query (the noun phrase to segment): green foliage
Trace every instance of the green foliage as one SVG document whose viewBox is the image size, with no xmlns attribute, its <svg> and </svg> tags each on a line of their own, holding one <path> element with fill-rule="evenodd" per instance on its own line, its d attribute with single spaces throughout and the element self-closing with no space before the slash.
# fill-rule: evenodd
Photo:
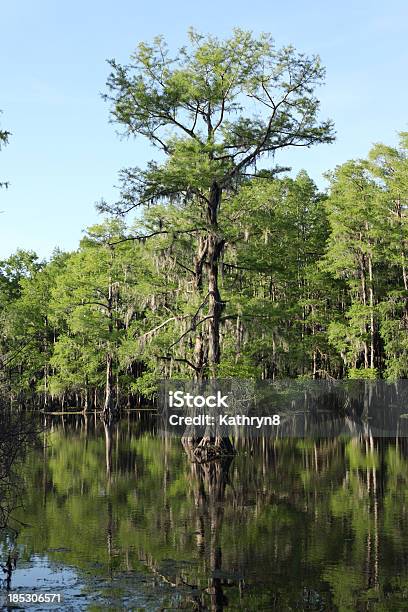
<svg viewBox="0 0 408 612">
<path fill-rule="evenodd" d="M 304 170 L 296 178 L 267 176 L 247 179 L 236 193 L 228 194 L 219 215 L 219 227 L 227 242 L 218 269 L 225 303 L 221 329 L 221 359 L 217 369 L 217 376 L 245 378 L 318 378 L 327 376 L 370 379 L 407 377 L 408 371 L 406 300 L 401 255 L 397 258 L 395 245 L 405 248 L 392 232 L 405 230 L 405 211 L 396 226 L 386 195 L 388 187 L 378 184 L 371 162 L 348 163 L 333 174 L 330 197 L 321 194 Z M 153 204 L 130 226 L 114 218 L 89 229 L 77 252 L 66 254 L 56 252 L 48 263 L 38 261 L 34 253 L 19 251 L 1 264 L 3 353 L 9 388 L 61 397 L 79 393 L 82 402 L 95 401 L 95 392 L 104 387 L 106 354 L 113 357 L 113 374 L 121 396 L 153 397 L 158 379 L 169 377 L 184 378 L 193 376 L 197 338 L 205 338 L 204 313 L 209 296 L 194 286 L 194 270 L 202 236 L 191 228 L 196 224 L 194 203 Z"/>
<path fill-rule="evenodd" d="M 401 149 L 393 149 L 384 145 L 375 145 L 369 154 L 367 161 L 351 161 L 339 167 L 330 175 L 331 185 L 330 195 L 326 203 L 330 232 L 325 255 L 321 263 L 321 268 L 338 278 L 344 286 L 344 296 L 336 320 L 330 322 L 328 329 L 329 341 L 340 353 L 346 367 L 351 368 L 350 372 L 363 368 L 384 373 L 387 378 L 406 377 L 407 348 L 405 339 L 407 335 L 406 301 L 408 286 L 406 267 L 407 238 L 406 189 L 408 182 L 408 162 L 405 135 L 401 134 Z"/>
<path fill-rule="evenodd" d="M 148 371 L 148 372 L 143 373 L 130 384 L 130 389 L 132 392 L 136 392 L 140 394 L 143 398 L 150 399 L 158 392 L 158 382 L 156 376 L 153 372 Z"/>
<path fill-rule="evenodd" d="M 376 368 L 366 368 L 368 369 L 360 368 L 349 368 L 348 373 L 348 378 L 351 379 L 376 380 L 378 377 L 378 372 Z"/>
<path fill-rule="evenodd" d="M 227 312 L 230 299 L 220 281 L 220 265 L 226 253 L 231 226 L 230 220 L 224 218 L 224 212 L 251 175 L 250 169 L 257 173 L 257 164 L 265 157 L 287 147 L 307 147 L 320 143 L 329 143 L 334 139 L 332 122 L 319 120 L 319 103 L 314 90 L 321 84 L 324 74 L 319 58 L 297 53 L 292 47 L 277 49 L 270 35 L 256 36 L 236 28 L 226 41 L 189 31 L 189 44 L 172 56 L 164 40 L 159 37 L 151 44 L 141 43 L 126 66 L 113 60 L 109 61 L 112 71 L 107 81 L 108 92 L 105 97 L 110 102 L 113 119 L 128 135 L 145 137 L 165 154 L 161 161 L 150 161 L 145 169 L 129 168 L 121 172 L 121 200 L 113 206 L 102 202 L 99 209 L 116 214 L 125 214 L 134 208 L 160 204 L 163 208 L 176 207 L 184 227 L 170 215 L 163 214 L 148 233 L 146 229 L 133 239 L 141 240 L 158 236 L 190 235 L 196 241 L 190 242 L 187 263 L 175 260 L 184 271 L 189 271 L 195 312 L 175 314 L 175 319 L 184 321 L 179 334 L 168 346 L 157 346 L 164 359 L 188 365 L 198 379 L 219 375 L 221 366 L 222 322 L 237 317 L 236 313 Z M 263 179 L 273 179 L 280 168 L 260 173 Z M 187 351 L 183 338 L 191 340 L 193 346 Z M 168 352 L 177 346 L 175 358 Z M 195 342 L 191 337 L 190 332 L 197 332 Z"/>
<path fill-rule="evenodd" d="M 319 103 L 313 92 L 323 79 L 324 71 L 317 56 L 309 58 L 292 47 L 277 49 L 270 35 L 264 34 L 257 38 L 248 32 L 236 28 L 231 38 L 223 40 L 189 31 L 189 44 L 172 56 L 163 38 L 158 36 L 151 44 L 140 43 L 126 66 L 111 59 L 109 63 L 112 70 L 107 83 L 108 91 L 105 97 L 112 105 L 112 117 L 128 134 L 144 136 L 168 156 L 163 165 L 151 161 L 146 170 L 132 169 L 123 172 L 124 192 L 117 209 L 122 210 L 161 198 L 178 199 L 184 194 L 197 195 L 205 206 L 205 193 L 215 181 L 228 185 L 230 180 L 241 175 L 263 155 L 290 146 L 307 146 L 333 140 L 332 122 L 318 120 Z M 258 108 L 253 116 L 247 114 L 250 103 Z"/>
<path fill-rule="evenodd" d="M 259 168 L 266 156 L 293 145 L 306 147 L 333 139 L 332 123 L 318 120 L 319 104 L 314 91 L 325 75 L 318 58 L 299 54 L 291 47 L 277 49 L 270 36 L 236 30 L 226 41 L 190 31 L 188 45 L 172 55 L 161 37 L 139 45 L 127 66 L 112 60 L 107 92 L 113 119 L 130 135 L 143 136 L 165 154 L 142 169 L 128 168 L 121 172 L 121 200 L 114 206 L 102 203 L 100 208 L 116 214 L 89 229 L 75 253 L 54 253 L 49 262 L 40 262 L 34 252 L 20 250 L 0 264 L 0 360 L 2 380 L 12 393 L 84 405 L 100 404 L 102 387 L 115 387 L 117 402 L 152 397 L 160 378 L 198 378 L 212 376 L 248 378 L 399 378 L 408 376 L 408 300 L 407 244 L 408 134 L 402 133 L 398 149 L 377 143 L 365 160 L 351 160 L 329 172 L 329 192 L 323 195 L 305 170 L 292 178 L 279 166 Z M 140 206 L 135 220 L 124 221 L 124 214 Z"/>
</svg>

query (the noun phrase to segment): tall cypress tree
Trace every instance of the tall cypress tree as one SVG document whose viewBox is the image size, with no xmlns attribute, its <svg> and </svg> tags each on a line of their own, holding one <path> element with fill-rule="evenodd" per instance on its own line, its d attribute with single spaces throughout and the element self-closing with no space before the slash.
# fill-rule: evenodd
<svg viewBox="0 0 408 612">
<path fill-rule="evenodd" d="M 121 201 L 115 207 L 104 207 L 113 212 L 125 213 L 136 207 L 161 200 L 174 202 L 181 206 L 194 204 L 191 230 L 197 237 L 194 271 L 196 287 L 201 296 L 201 316 L 193 325 L 198 329 L 194 368 L 197 376 L 216 375 L 221 360 L 220 331 L 225 302 L 220 292 L 219 269 L 227 239 L 220 230 L 219 216 L 223 202 L 230 193 L 235 192 L 248 175 L 256 172 L 256 164 L 264 157 L 289 147 L 309 147 L 318 143 L 330 143 L 333 139 L 332 122 L 318 120 L 319 103 L 314 94 L 315 87 L 322 82 L 324 71 L 318 58 L 298 54 L 291 46 L 277 50 L 269 34 L 255 38 L 248 32 L 235 30 L 232 37 L 224 41 L 189 31 L 189 47 L 182 47 L 172 58 L 163 39 L 158 37 L 150 44 L 141 43 L 126 66 L 112 60 L 106 98 L 112 103 L 112 119 L 122 125 L 128 135 L 145 137 L 164 154 L 163 162 L 151 161 L 145 170 L 133 168 L 122 171 L 123 188 Z M 172 228 L 157 227 L 156 232 L 169 232 Z M 248 109 L 255 106 L 254 115 Z"/>
</svg>

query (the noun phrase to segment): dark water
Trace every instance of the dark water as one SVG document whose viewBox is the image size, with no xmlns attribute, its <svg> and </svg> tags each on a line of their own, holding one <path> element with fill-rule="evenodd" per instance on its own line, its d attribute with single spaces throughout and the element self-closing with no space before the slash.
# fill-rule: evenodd
<svg viewBox="0 0 408 612">
<path fill-rule="evenodd" d="M 40 435 L 40 443 L 17 464 L 20 507 L 12 509 L 7 528 L 0 530 L 0 560 L 4 565 L 9 554 L 16 559 L 16 569 L 4 574 L 3 597 L 8 585 L 13 593 L 62 592 L 65 601 L 57 608 L 67 610 L 316 610 L 408 610 L 408 444 L 404 441 L 339 437 L 335 439 L 238 440 L 236 456 L 229 463 L 192 464 L 178 439 L 162 438 L 154 433 L 147 417 L 126 417 L 109 433 L 97 419 L 78 416 L 48 418 L 49 433 Z M 8 495 L 0 488 L 3 506 Z M 37 604 L 24 609 L 46 609 Z"/>
</svg>

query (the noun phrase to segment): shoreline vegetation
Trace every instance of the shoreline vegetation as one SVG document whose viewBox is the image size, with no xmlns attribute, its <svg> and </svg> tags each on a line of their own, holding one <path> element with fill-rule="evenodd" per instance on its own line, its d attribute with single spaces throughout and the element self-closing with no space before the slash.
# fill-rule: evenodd
<svg viewBox="0 0 408 612">
<path fill-rule="evenodd" d="M 334 141 L 333 123 L 319 118 L 319 102 L 315 94 L 325 75 L 318 56 L 308 57 L 291 47 L 277 48 L 269 34 L 258 37 L 238 29 L 225 41 L 190 30 L 188 45 L 172 55 L 162 37 L 139 45 L 126 66 L 111 60 L 105 98 L 111 108 L 111 118 L 128 137 L 144 137 L 158 152 L 158 161 L 150 161 L 145 168 L 126 168 L 120 171 L 120 199 L 115 203 L 100 202 L 98 208 L 106 220 L 88 229 L 76 252 L 55 251 L 48 261 L 40 261 L 35 252 L 19 250 L 0 264 L 0 385 L 16 405 L 32 404 L 46 411 L 64 410 L 68 406 L 87 410 L 102 409 L 105 418 L 113 419 L 121 407 L 130 409 L 153 398 L 158 380 L 170 378 L 204 380 L 209 378 L 278 379 L 406 378 L 408 374 L 408 283 L 406 263 L 407 244 L 408 134 L 402 132 L 398 149 L 377 143 L 364 160 L 350 160 L 328 173 L 329 191 L 323 194 L 304 170 L 294 178 L 274 163 L 282 149 L 297 147 L 307 148 Z M 9 133 L 2 130 L 0 137 L 5 145 Z"/>
</svg>

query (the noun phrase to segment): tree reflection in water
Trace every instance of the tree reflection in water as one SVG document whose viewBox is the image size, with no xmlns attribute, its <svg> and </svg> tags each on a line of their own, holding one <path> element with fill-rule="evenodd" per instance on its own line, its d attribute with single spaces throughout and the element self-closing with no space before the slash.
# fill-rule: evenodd
<svg viewBox="0 0 408 612">
<path fill-rule="evenodd" d="M 74 568 L 86 583 L 90 575 L 99 582 L 87 586 L 87 593 L 99 592 L 102 584 L 110 592 L 122 593 L 117 609 L 135 608 L 140 595 L 159 598 L 163 608 L 218 611 L 225 610 L 337 610 L 406 609 L 408 602 L 408 444 L 405 438 L 387 440 L 358 435 L 316 439 L 233 439 L 236 455 L 200 463 L 176 438 L 160 437 L 153 419 L 136 416 L 105 427 L 99 420 L 82 416 L 66 417 L 63 428 L 60 418 L 54 418 L 48 446 L 31 454 L 22 471 L 27 485 L 24 514 L 18 510 L 15 517 L 33 526 L 29 528 L 19 527 L 19 545 L 25 545 L 27 564 L 34 555 L 46 555 L 50 561 Z M 159 609 L 147 601 L 145 610 Z"/>
<path fill-rule="evenodd" d="M 225 492 L 227 485 L 230 484 L 229 477 L 229 471 L 232 461 L 232 456 L 226 456 L 208 461 L 198 461 L 197 456 L 191 446 L 184 444 L 185 450 L 191 462 L 191 481 L 193 490 L 197 529 L 196 533 L 198 554 L 202 558 L 209 557 L 210 561 L 208 569 L 208 586 L 205 590 L 210 596 L 211 611 L 218 612 L 223 610 L 228 603 L 228 599 L 223 590 L 223 581 L 221 577 L 222 567 L 222 552 L 221 535 L 224 516 Z M 205 602 L 203 597 L 197 596 L 195 600 L 198 609 L 205 610 Z M 206 526 L 209 532 L 206 534 Z"/>
<path fill-rule="evenodd" d="M 17 521 L 13 514 L 20 505 L 24 494 L 24 486 L 18 470 L 26 456 L 28 449 L 36 445 L 38 441 L 38 428 L 32 418 L 28 414 L 14 413 L 0 405 L 0 536 L 6 535 L 0 538 L 0 567 L 4 576 L 0 583 L 0 587 L 10 590 L 13 572 L 16 568 L 18 559 L 17 542 L 20 527 L 25 527 L 24 523 Z"/>
<path fill-rule="evenodd" d="M 397 544 L 390 532 L 406 532 L 400 521 L 406 512 L 398 491 L 399 484 L 408 483 L 408 446 L 405 439 L 374 439 L 368 430 L 367 435 L 323 439 L 268 440 L 264 438 L 235 440 L 236 457 L 228 456 L 201 462 L 191 445 L 183 444 L 187 462 L 182 475 L 174 463 L 178 441 L 140 435 L 134 446 L 136 454 L 151 445 L 157 454 L 153 462 L 162 461 L 163 485 L 161 499 L 156 507 L 157 519 L 147 526 L 151 539 L 162 541 L 163 550 L 172 538 L 171 529 L 186 530 L 181 536 L 186 543 L 189 526 L 195 526 L 194 537 L 199 569 L 191 572 L 187 569 L 166 571 L 167 565 L 146 541 L 142 556 L 149 570 L 162 582 L 177 588 L 185 587 L 183 600 L 188 609 L 217 612 L 239 606 L 264 605 L 263 609 L 282 610 L 294 605 L 307 610 L 350 610 L 367 599 L 373 602 L 399 602 L 401 596 L 391 569 L 398 565 L 390 550 Z M 113 435 L 121 437 L 120 428 L 105 425 L 105 454 L 108 483 L 113 478 L 112 455 L 122 454 L 120 444 L 113 446 Z M 178 520 L 174 514 L 177 504 L 169 491 L 174 485 L 174 477 L 181 478 L 187 512 Z M 108 556 L 111 560 L 112 530 L 114 509 L 109 505 Z M 404 561 L 400 573 L 408 583 L 408 569 Z M 252 581 L 244 576 L 253 563 Z M 398 551 L 400 560 L 406 557 L 406 549 Z M 155 529 L 161 530 L 162 538 L 153 535 Z M 193 552 L 184 543 L 185 555 Z M 123 464 L 116 455 L 117 467 Z M 142 480 L 145 469 L 139 469 Z M 390 513 L 397 519 L 393 525 Z M 254 543 L 252 531 L 257 534 Z"/>
</svg>

